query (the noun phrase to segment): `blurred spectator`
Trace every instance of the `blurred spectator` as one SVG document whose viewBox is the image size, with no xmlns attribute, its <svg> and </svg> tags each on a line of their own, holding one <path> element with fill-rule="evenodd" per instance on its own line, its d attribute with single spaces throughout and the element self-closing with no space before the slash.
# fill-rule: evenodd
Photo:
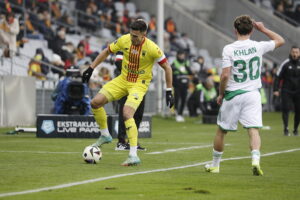
<svg viewBox="0 0 300 200">
<path fill-rule="evenodd" d="M 199 80 L 196 76 L 192 81 L 192 82 L 194 86 L 193 90 L 191 94 L 188 99 L 187 104 L 188 109 L 190 118 L 191 117 L 197 117 L 198 115 L 198 108 L 200 108 L 199 91 L 199 89 L 197 87 L 198 84 L 202 84 L 198 82 L 200 81 Z"/>
<path fill-rule="evenodd" d="M 95 69 L 90 80 L 90 88 L 96 89 L 94 88 L 99 88 L 103 87 L 106 83 L 112 79 L 110 72 L 107 67 L 101 66 L 100 66 L 96 68 Z"/>
<path fill-rule="evenodd" d="M 66 32 L 70 34 L 74 34 L 78 33 L 79 35 L 79 32 L 76 27 L 75 24 L 75 23 L 72 17 L 71 17 L 66 11 L 60 19 L 61 22 L 67 24 Z"/>
<path fill-rule="evenodd" d="M 80 41 L 80 44 L 83 44 L 85 53 L 88 57 L 90 55 L 94 52 L 90 49 L 90 44 L 89 42 L 91 37 L 90 35 L 86 35 L 84 39 Z"/>
<path fill-rule="evenodd" d="M 27 38 L 36 39 L 43 39 L 43 35 L 38 32 L 32 22 L 30 18 L 30 16 L 27 12 L 23 15 L 25 16 L 25 20 L 24 22 L 26 29 L 26 36 Z"/>
<path fill-rule="evenodd" d="M 269 69 L 267 63 L 263 63 L 261 78 L 262 76 L 262 83 L 264 87 L 270 87 L 273 83 L 273 78 L 272 76 L 271 69 Z"/>
<path fill-rule="evenodd" d="M 84 11 L 86 10 L 88 3 L 88 1 L 84 0 L 76 0 L 76 4 L 75 7 L 77 10 Z"/>
<path fill-rule="evenodd" d="M 191 117 L 195 117 L 198 116 L 197 110 L 199 107 L 204 116 L 205 115 L 217 115 L 219 107 L 216 102 L 217 94 L 218 96 L 217 91 L 213 81 L 212 78 L 208 78 L 202 83 L 198 83 L 194 91 L 188 100 L 188 107 L 189 113 Z"/>
<path fill-rule="evenodd" d="M 49 5 L 48 0 L 36 0 L 35 4 L 36 4 L 40 11 L 41 10 L 49 10 Z"/>
<path fill-rule="evenodd" d="M 28 70 L 28 74 L 29 76 L 33 76 L 37 79 L 41 80 L 45 80 L 46 79 L 44 74 L 42 72 L 41 65 L 42 55 L 40 54 L 36 54 L 34 58 L 32 59 L 31 60 L 29 64 Z"/>
<path fill-rule="evenodd" d="M 170 34 L 169 34 L 166 32 L 165 31 L 163 36 L 164 38 L 164 48 L 166 53 L 168 54 L 171 50 L 170 38 Z M 156 40 L 156 33 L 152 34 L 153 35 L 149 34 L 152 38 L 154 40 Z"/>
<path fill-rule="evenodd" d="M 148 32 L 156 32 L 156 19 L 155 15 L 151 15 L 150 22 L 149 20 L 148 30 L 149 28 Z"/>
<path fill-rule="evenodd" d="M 3 53 L 5 57 L 9 57 L 15 54 L 15 53 L 17 49 L 17 35 L 19 32 L 19 22 L 17 18 L 15 18 L 14 13 L 11 12 L 6 14 L 4 19 L 1 19 L 0 24 L 0 45 L 5 45 L 4 53 Z"/>
<path fill-rule="evenodd" d="M 175 35 L 170 34 L 170 50 L 173 51 L 177 52 L 181 50 L 181 48 L 177 41 L 177 36 Z"/>
<path fill-rule="evenodd" d="M 192 54 L 191 53 L 191 49 L 194 48 L 194 42 L 190 39 L 186 33 L 182 33 L 182 35 L 180 38 L 179 36 L 178 43 L 181 49 L 183 49 L 187 54 L 188 55 Z"/>
<path fill-rule="evenodd" d="M 294 15 L 294 19 L 299 25 L 300 23 L 300 4 L 296 7 Z"/>
<path fill-rule="evenodd" d="M 281 2 L 277 4 L 275 8 L 275 12 L 276 11 L 274 14 L 279 17 L 282 18 L 281 14 L 282 15 L 283 15 L 287 14 L 285 12 L 285 8 L 283 2 Z"/>
<path fill-rule="evenodd" d="M 184 51 L 179 51 L 177 54 L 176 58 L 172 64 L 173 76 L 173 82 L 175 101 L 175 109 L 177 113 L 176 117 L 176 121 L 179 122 L 184 122 L 183 113 L 183 112 L 185 105 L 188 92 L 189 82 L 189 77 L 192 73 L 190 69 L 190 64 L 188 60 L 186 59 L 186 55 Z"/>
<path fill-rule="evenodd" d="M 66 34 L 65 32 L 65 28 L 62 28 L 58 29 L 57 33 L 54 39 L 49 43 L 47 43 L 51 46 L 49 46 L 53 51 L 56 54 L 61 55 L 62 53 L 62 46 L 66 43 L 65 34 Z"/>
<path fill-rule="evenodd" d="M 261 7 L 271 11 L 274 11 L 274 15 L 285 20 L 289 23 L 295 26 L 299 25 L 300 21 L 298 20 L 297 19 L 297 2 L 300 2 L 297 0 L 253 0 L 249 0 L 252 2 Z"/>
<path fill-rule="evenodd" d="M 201 56 L 199 56 L 196 60 L 196 61 L 192 63 L 191 69 L 193 73 L 199 80 L 199 81 L 203 83 L 206 79 L 208 76 L 207 70 L 205 65 L 205 61 L 203 57 Z"/>
<path fill-rule="evenodd" d="M 57 19 L 58 19 L 62 16 L 61 11 L 60 5 L 59 3 L 54 1 L 54 2 L 51 3 L 51 11 L 53 16 Z"/>
<path fill-rule="evenodd" d="M 93 11 L 91 7 L 87 7 L 84 13 L 80 13 L 78 17 L 78 24 L 83 27 L 90 31 L 94 32 L 100 24 L 99 25 L 100 19 L 98 22 L 96 19 L 93 15 Z"/>
<path fill-rule="evenodd" d="M 84 49 L 84 44 L 83 43 L 79 43 L 76 50 L 76 57 L 77 61 L 81 60 L 82 59 L 86 56 L 85 47 Z"/>
<path fill-rule="evenodd" d="M 157 34 L 157 24 L 155 15 L 151 15 L 150 22 L 149 20 L 148 27 L 148 37 L 154 40 L 156 40 Z M 168 37 L 167 40 L 169 40 L 169 34 L 167 33 L 168 36 L 165 35 L 165 32 L 164 34 L 164 42 L 166 41 L 166 37 Z M 167 52 L 169 51 L 167 50 L 166 50 Z"/>
<path fill-rule="evenodd" d="M 54 34 L 51 28 L 51 17 L 48 11 L 46 10 L 43 11 L 38 13 L 37 17 L 34 21 L 35 26 L 38 28 L 39 32 L 43 34 L 46 40 L 48 41 L 54 38 Z"/>
<path fill-rule="evenodd" d="M 90 57 L 93 60 L 97 57 L 98 53 L 99 52 L 95 52 L 91 50 L 90 45 L 90 40 L 91 36 L 90 35 L 86 35 L 84 39 L 79 42 L 84 45 L 84 47 L 85 55 Z"/>
<path fill-rule="evenodd" d="M 102 80 L 102 85 L 106 84 L 106 83 L 112 79 L 110 72 L 106 67 L 102 67 L 100 70 L 100 73 L 99 74 Z"/>
<path fill-rule="evenodd" d="M 63 76 L 64 76 L 65 73 L 64 66 L 65 65 L 60 56 L 56 54 L 53 54 L 53 58 L 51 64 L 55 66 L 57 68 L 52 68 L 51 70 L 54 74 L 58 74 L 59 76 L 59 78 Z"/>
<path fill-rule="evenodd" d="M 49 30 L 50 29 L 51 30 L 52 23 L 51 25 L 52 21 L 51 23 L 51 16 L 49 12 L 47 11 L 49 10 L 46 10 L 41 13 L 42 15 L 41 14 L 42 17 L 41 18 L 45 25 L 48 29 Z"/>
<path fill-rule="evenodd" d="M 211 78 L 207 78 L 204 83 L 205 84 L 199 85 L 201 84 L 197 85 L 197 90 L 201 91 L 200 92 L 200 108 L 201 110 L 204 115 L 217 115 L 218 113 L 219 107 L 216 101 L 218 94 L 214 84 L 214 82 Z"/>
<path fill-rule="evenodd" d="M 113 30 L 113 35 L 116 37 L 120 37 L 122 34 L 122 17 L 119 17 L 119 19 L 115 24 L 115 30 Z"/>
<path fill-rule="evenodd" d="M 94 2 L 96 1 L 89 1 L 88 4 L 88 8 L 92 9 L 91 10 L 92 15 L 96 15 L 98 11 L 98 7 L 96 3 Z"/>
<path fill-rule="evenodd" d="M 37 55 L 41 55 L 41 62 L 42 60 L 41 67 L 41 71 L 44 76 L 48 76 L 46 75 L 48 74 L 50 70 L 49 71 L 49 67 L 46 63 L 50 64 L 49 60 L 44 54 L 43 50 L 41 48 L 37 48 L 36 51 L 35 56 Z"/>
<path fill-rule="evenodd" d="M 267 106 L 268 100 L 270 100 L 272 97 L 273 96 L 272 91 L 273 80 L 272 69 L 269 68 L 267 63 L 263 63 L 261 76 L 262 82 L 262 87 L 260 90 L 262 102 L 263 110 L 268 110 Z"/>
<path fill-rule="evenodd" d="M 73 65 L 75 64 L 75 48 L 72 42 L 67 42 L 66 44 L 62 46 L 61 57 L 64 63 L 65 63 L 64 68 L 67 69 Z"/>
<path fill-rule="evenodd" d="M 172 18 L 170 17 L 166 19 L 165 24 L 165 30 L 172 35 L 175 35 L 176 33 L 176 25 Z"/>
<path fill-rule="evenodd" d="M 277 72 L 277 75 L 274 84 L 274 96 L 278 97 L 280 94 L 282 105 L 282 116 L 284 128 L 284 135 L 289 136 L 290 134 L 288 129 L 288 125 L 289 113 L 291 109 L 292 111 L 292 106 L 294 106 L 295 115 L 294 122 L 294 127 L 293 134 L 298 137 L 298 128 L 300 121 L 300 63 L 300 50 L 298 46 L 293 46 L 290 51 L 289 58 L 284 61 Z M 282 82 L 281 92 L 280 90 L 280 82 Z"/>
<path fill-rule="evenodd" d="M 28 39 L 24 37 L 25 26 L 25 22 L 24 21 L 20 16 L 19 21 L 19 33 L 18 33 L 16 38 L 17 42 L 17 50 L 16 55 L 20 54 L 19 53 L 19 47 L 22 48 L 23 48 L 25 43 L 28 42 Z"/>
<path fill-rule="evenodd" d="M 122 18 L 122 24 L 126 24 L 124 25 L 129 26 L 130 22 L 129 11 L 126 9 L 125 8 Z"/>
</svg>

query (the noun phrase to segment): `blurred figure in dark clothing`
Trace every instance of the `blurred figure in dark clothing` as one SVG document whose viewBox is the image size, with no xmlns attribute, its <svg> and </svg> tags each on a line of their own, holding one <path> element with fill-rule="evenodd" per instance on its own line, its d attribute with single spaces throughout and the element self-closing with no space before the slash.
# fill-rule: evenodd
<svg viewBox="0 0 300 200">
<path fill-rule="evenodd" d="M 44 63 L 48 63 L 50 64 L 49 60 L 44 54 L 43 50 L 41 48 L 37 48 L 36 50 L 36 54 L 40 54 L 42 57 L 41 62 L 42 60 L 41 67 L 42 73 L 46 76 L 49 72 L 50 70 L 48 65 Z"/>
<path fill-rule="evenodd" d="M 298 46 L 293 46 L 290 51 L 289 58 L 284 61 L 279 68 L 277 72 L 274 84 L 274 96 L 279 97 L 277 96 L 281 95 L 282 105 L 282 115 L 284 126 L 284 135 L 289 137 L 288 123 L 289 113 L 291 105 L 294 105 L 295 114 L 294 123 L 294 127 L 293 134 L 298 137 L 298 128 L 300 120 L 300 50 Z M 281 92 L 279 92 L 280 82 L 282 82 Z"/>
<path fill-rule="evenodd" d="M 176 119 L 177 122 L 184 122 L 183 113 L 183 112 L 185 105 L 188 92 L 189 82 L 190 77 L 188 76 L 192 75 L 192 73 L 190 69 L 190 62 L 186 59 L 186 55 L 184 51 L 178 51 L 176 58 L 172 64 L 171 66 L 173 71 L 173 82 L 175 101 Z"/>
</svg>

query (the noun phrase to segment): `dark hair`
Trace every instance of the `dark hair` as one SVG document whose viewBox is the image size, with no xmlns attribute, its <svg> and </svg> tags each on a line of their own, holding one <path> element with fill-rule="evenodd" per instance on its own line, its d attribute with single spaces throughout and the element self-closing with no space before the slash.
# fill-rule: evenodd
<svg viewBox="0 0 300 200">
<path fill-rule="evenodd" d="M 295 45 L 294 45 L 290 48 L 293 49 L 300 49 L 299 46 Z"/>
<path fill-rule="evenodd" d="M 179 49 L 177 52 L 177 55 L 185 54 L 186 53 L 183 49 Z"/>
<path fill-rule="evenodd" d="M 147 31 L 147 27 L 148 29 L 146 22 L 142 19 L 138 19 L 136 20 L 130 25 L 130 29 L 137 31 L 143 32 Z"/>
<path fill-rule="evenodd" d="M 81 41 L 79 44 L 78 42 L 77 48 L 82 47 L 80 46 L 84 47 L 84 45 Z"/>
<path fill-rule="evenodd" d="M 250 34 L 253 29 L 253 22 L 250 16 L 246 15 L 241 15 L 236 18 L 234 22 L 234 26 L 237 31 L 240 35 L 246 35 Z"/>
<path fill-rule="evenodd" d="M 15 17 L 14 13 L 12 12 L 6 12 L 5 15 L 6 20 L 8 20 L 9 17 Z"/>
<path fill-rule="evenodd" d="M 43 48 L 37 48 L 36 51 L 35 55 L 36 54 L 41 54 L 43 58 L 44 56 L 45 58 L 43 50 L 41 49 Z"/>
</svg>

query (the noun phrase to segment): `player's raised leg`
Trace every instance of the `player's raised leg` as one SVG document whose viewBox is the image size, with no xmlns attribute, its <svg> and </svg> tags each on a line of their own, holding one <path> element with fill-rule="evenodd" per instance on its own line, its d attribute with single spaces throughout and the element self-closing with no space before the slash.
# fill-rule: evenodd
<svg viewBox="0 0 300 200">
<path fill-rule="evenodd" d="M 258 176 L 262 176 L 263 174 L 263 172 L 260 167 L 260 151 L 261 141 L 258 128 L 249 128 L 248 131 L 249 136 L 250 140 L 250 146 L 252 158 L 252 165 L 253 175 Z"/>
<path fill-rule="evenodd" d="M 224 138 L 227 132 L 228 131 L 223 130 L 219 127 L 217 130 L 216 135 L 214 139 L 214 140 L 213 159 L 211 164 L 209 164 L 205 165 L 205 170 L 208 172 L 215 173 L 219 173 L 220 163 L 221 159 L 224 149 Z"/>
<path fill-rule="evenodd" d="M 109 143 L 112 141 L 112 138 L 108 130 L 107 119 L 107 117 L 105 109 L 103 107 L 108 101 L 105 95 L 101 93 L 98 93 L 92 100 L 91 104 L 92 108 L 92 110 L 95 119 L 100 128 L 101 135 L 97 141 L 92 145 L 95 146 L 101 146 L 102 144 Z"/>
</svg>

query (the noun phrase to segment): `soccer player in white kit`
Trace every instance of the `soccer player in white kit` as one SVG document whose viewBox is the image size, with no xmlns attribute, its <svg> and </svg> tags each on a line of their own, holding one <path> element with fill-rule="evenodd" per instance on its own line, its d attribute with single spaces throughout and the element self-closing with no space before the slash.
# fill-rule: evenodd
<svg viewBox="0 0 300 200">
<path fill-rule="evenodd" d="M 237 41 L 225 46 L 222 55 L 222 69 L 221 80 L 219 90 L 219 95 L 216 102 L 221 105 L 217 121 L 218 127 L 214 140 L 213 159 L 212 163 L 205 166 L 205 171 L 213 173 L 219 173 L 220 163 L 224 148 L 224 137 L 228 131 L 237 131 L 238 120 L 248 131 L 250 142 L 250 146 L 252 158 L 252 167 L 253 175 L 262 176 L 263 172 L 260 167 L 260 151 L 261 141 L 258 129 L 262 127 L 262 111 L 261 98 L 259 90 L 261 87 L 261 77 L 262 55 L 283 45 L 285 41 L 281 36 L 265 27 L 262 22 L 256 22 L 247 15 L 243 15 L 236 18 L 234 22 L 235 33 L 237 37 Z M 271 40 L 258 42 L 249 39 L 253 31 L 253 27 L 264 34 Z"/>
</svg>

